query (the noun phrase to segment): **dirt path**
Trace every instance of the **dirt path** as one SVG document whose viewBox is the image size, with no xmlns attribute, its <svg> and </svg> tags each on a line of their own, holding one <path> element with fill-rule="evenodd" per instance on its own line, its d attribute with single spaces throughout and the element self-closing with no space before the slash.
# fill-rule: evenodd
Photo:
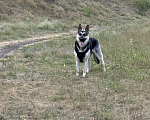
<svg viewBox="0 0 150 120">
<path fill-rule="evenodd" d="M 56 34 L 43 36 L 44 37 L 38 37 L 30 38 L 23 40 L 16 40 L 9 42 L 1 42 L 0 45 L 0 58 L 3 58 L 4 57 L 9 53 L 17 49 L 26 45 L 27 45 L 40 42 L 52 40 L 50 39 L 55 38 L 62 36 L 67 36 L 71 34 L 71 35 L 75 35 L 76 32 L 74 31 L 71 32 L 67 33 Z"/>
<path fill-rule="evenodd" d="M 28 44 L 30 44 L 42 41 L 47 40 L 49 39 L 41 39 L 33 41 L 19 42 L 12 45 L 8 45 L 1 48 L 0 53 L 0 58 L 3 58 L 4 57 L 9 53 L 15 50 L 15 49 L 19 49 L 18 48 Z"/>
</svg>

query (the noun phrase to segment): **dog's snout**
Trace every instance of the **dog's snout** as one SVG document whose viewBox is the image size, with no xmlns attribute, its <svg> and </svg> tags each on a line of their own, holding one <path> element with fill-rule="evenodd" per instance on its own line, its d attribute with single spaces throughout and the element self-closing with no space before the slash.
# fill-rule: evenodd
<svg viewBox="0 0 150 120">
<path fill-rule="evenodd" d="M 84 37 L 80 37 L 79 40 L 82 42 L 86 40 Z"/>
</svg>

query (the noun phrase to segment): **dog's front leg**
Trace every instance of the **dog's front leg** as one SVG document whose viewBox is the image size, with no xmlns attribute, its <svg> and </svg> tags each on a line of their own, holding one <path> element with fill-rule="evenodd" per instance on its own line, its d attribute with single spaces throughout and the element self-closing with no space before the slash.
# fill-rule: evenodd
<svg viewBox="0 0 150 120">
<path fill-rule="evenodd" d="M 87 69 L 87 73 L 89 73 L 90 65 L 90 60 L 88 58 L 88 64 Z"/>
<path fill-rule="evenodd" d="M 88 71 L 89 73 L 89 64 L 88 66 L 89 63 L 87 58 L 84 62 L 83 75 L 84 78 L 86 74 Z"/>
<path fill-rule="evenodd" d="M 76 76 L 79 76 L 79 67 L 80 63 L 78 58 L 76 58 Z"/>
<path fill-rule="evenodd" d="M 77 56 L 77 54 L 74 50 L 74 53 L 76 61 L 76 76 L 79 76 L 79 68 L 80 62 Z"/>
<path fill-rule="evenodd" d="M 90 50 L 86 53 L 84 63 L 83 76 L 84 78 L 86 74 L 87 73 L 89 72 L 89 65 L 90 67 L 89 63 L 90 55 Z"/>
</svg>

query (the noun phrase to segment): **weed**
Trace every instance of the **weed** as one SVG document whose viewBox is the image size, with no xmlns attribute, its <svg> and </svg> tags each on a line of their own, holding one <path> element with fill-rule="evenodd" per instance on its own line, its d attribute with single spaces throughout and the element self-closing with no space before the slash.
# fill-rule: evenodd
<svg viewBox="0 0 150 120">
<path fill-rule="evenodd" d="M 99 120 L 113 120 L 113 115 L 107 113 L 107 111 L 104 112 L 100 111 L 94 111 L 93 114 L 94 119 Z"/>
<path fill-rule="evenodd" d="M 37 3 L 32 0 L 26 0 L 27 6 L 30 6 L 28 7 L 36 9 L 37 8 L 36 4 Z"/>
<path fill-rule="evenodd" d="M 47 20 L 45 20 L 45 21 L 40 23 L 38 27 L 39 29 L 44 30 L 49 30 L 57 32 L 61 32 L 67 29 L 67 27 L 65 23 L 64 25 L 62 21 L 58 20 L 51 22 Z"/>
<path fill-rule="evenodd" d="M 86 8 L 85 11 L 85 16 L 90 17 L 93 12 L 94 11 L 90 8 Z"/>
<path fill-rule="evenodd" d="M 1 114 L 0 116 L 0 120 L 6 120 Z"/>
<path fill-rule="evenodd" d="M 7 23 L 3 23 L 5 24 L 0 25 L 0 29 L 3 30 L 8 29 L 14 24 Z"/>
<path fill-rule="evenodd" d="M 60 97 L 56 96 L 55 96 L 52 101 L 54 102 L 58 102 L 60 99 Z"/>
<path fill-rule="evenodd" d="M 53 118 L 56 117 L 56 112 L 52 110 L 49 108 L 47 108 L 42 114 L 42 118 L 45 119 Z"/>
<path fill-rule="evenodd" d="M 6 79 L 6 75 L 7 76 L 5 73 L 1 73 L 0 76 L 2 79 Z"/>
<path fill-rule="evenodd" d="M 0 14 L 0 20 L 1 20 L 5 21 L 9 19 L 8 15 L 6 14 Z"/>
<path fill-rule="evenodd" d="M 150 7 L 150 1 L 148 0 L 132 0 L 131 2 L 135 8 L 136 7 L 139 11 L 139 14 L 144 15 L 144 11 L 145 13 Z"/>
<path fill-rule="evenodd" d="M 33 54 L 28 52 L 25 52 L 24 54 L 24 58 L 33 58 Z"/>
<path fill-rule="evenodd" d="M 9 76 L 13 78 L 13 79 L 17 79 L 17 77 L 15 73 L 9 72 L 11 73 L 7 73 L 7 76 Z"/>
</svg>

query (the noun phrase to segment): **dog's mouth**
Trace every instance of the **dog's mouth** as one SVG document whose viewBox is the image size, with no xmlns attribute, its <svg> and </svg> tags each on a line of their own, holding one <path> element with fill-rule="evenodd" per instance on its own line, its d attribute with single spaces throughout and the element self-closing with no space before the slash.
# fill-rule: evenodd
<svg viewBox="0 0 150 120">
<path fill-rule="evenodd" d="M 80 47 L 84 47 L 84 42 L 82 41 L 80 41 L 79 44 Z"/>
<path fill-rule="evenodd" d="M 84 47 L 84 43 L 86 39 L 87 38 L 80 37 L 79 40 L 79 45 L 80 47 Z"/>
</svg>

